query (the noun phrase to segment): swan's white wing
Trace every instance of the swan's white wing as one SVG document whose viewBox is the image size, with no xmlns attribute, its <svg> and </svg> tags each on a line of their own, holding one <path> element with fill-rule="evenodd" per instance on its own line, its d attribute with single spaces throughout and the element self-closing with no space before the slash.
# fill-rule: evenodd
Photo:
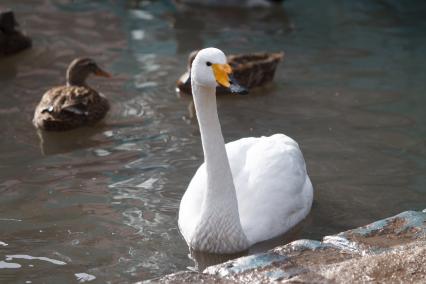
<svg viewBox="0 0 426 284">
<path fill-rule="evenodd" d="M 178 222 L 179 228 L 187 243 L 189 243 L 192 234 L 195 229 L 197 223 L 201 214 L 201 207 L 206 188 L 207 180 L 205 164 L 203 163 L 196 172 L 182 198 L 179 209 L 179 215 Z"/>
<path fill-rule="evenodd" d="M 282 234 L 299 222 L 308 214 L 312 201 L 312 185 L 307 174 L 303 156 L 296 142 L 292 139 L 282 134 L 276 134 L 270 137 L 250 138 L 244 138 L 227 144 L 226 146 L 237 193 L 241 223 L 250 245 Z"/>
<path fill-rule="evenodd" d="M 282 234 L 299 222 L 306 216 L 310 209 L 312 201 L 312 186 L 306 171 L 304 160 L 297 143 L 292 139 L 282 134 L 277 134 L 269 137 L 251 138 L 245 138 L 225 144 L 237 193 L 241 223 L 250 245 Z M 206 188 L 206 177 L 205 164 L 202 164 L 197 171 L 190 183 L 181 201 L 179 213 L 179 226 L 184 238 L 188 242 L 200 215 L 203 198 Z"/>
</svg>

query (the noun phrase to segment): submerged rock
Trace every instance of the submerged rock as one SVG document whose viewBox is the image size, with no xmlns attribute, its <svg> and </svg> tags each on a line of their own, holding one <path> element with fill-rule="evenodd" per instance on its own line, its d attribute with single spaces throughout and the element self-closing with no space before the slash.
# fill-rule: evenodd
<svg viewBox="0 0 426 284">
<path fill-rule="evenodd" d="M 203 273 L 187 272 L 180 272 L 153 281 L 163 283 L 201 282 L 208 283 L 268 283 L 272 282 L 299 283 L 380 283 L 387 282 L 410 283 L 420 283 L 426 279 L 426 228 L 426 212 L 407 211 L 392 217 L 381 220 L 365 226 L 330 236 L 324 237 L 322 241 L 306 240 L 298 240 L 264 253 L 243 257 L 220 264 L 206 268 Z"/>
<path fill-rule="evenodd" d="M 0 55 L 7 55 L 15 53 L 27 48 L 31 47 L 31 39 L 15 28 L 18 26 L 13 11 L 9 10 L 0 10 Z"/>
</svg>

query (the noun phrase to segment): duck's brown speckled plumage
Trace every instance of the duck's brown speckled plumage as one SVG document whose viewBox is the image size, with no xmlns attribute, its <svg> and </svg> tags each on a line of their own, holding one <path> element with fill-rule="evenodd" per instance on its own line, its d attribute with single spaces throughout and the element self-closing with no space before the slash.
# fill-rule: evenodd
<svg viewBox="0 0 426 284">
<path fill-rule="evenodd" d="M 38 128 L 50 131 L 59 131 L 73 129 L 85 125 L 93 124 L 104 118 L 110 107 L 107 99 L 96 91 L 86 86 L 61 86 L 50 89 L 43 95 L 42 99 L 36 109 L 33 121 L 34 125 Z"/>
<path fill-rule="evenodd" d="M 70 65 L 67 72 L 67 85 L 63 86 L 55 87 L 47 91 L 43 96 L 35 111 L 33 122 L 36 128 L 51 131 L 61 131 L 73 129 L 81 126 L 93 124 L 104 118 L 110 107 L 108 101 L 104 96 L 88 86 L 85 81 L 88 75 L 93 74 L 107 77 L 110 75 L 98 67 L 91 59 L 75 59 Z"/>
</svg>

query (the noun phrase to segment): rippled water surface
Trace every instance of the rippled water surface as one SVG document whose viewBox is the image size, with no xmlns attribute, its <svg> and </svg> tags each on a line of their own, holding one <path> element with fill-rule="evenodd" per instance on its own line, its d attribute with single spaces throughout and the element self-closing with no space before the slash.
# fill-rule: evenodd
<svg viewBox="0 0 426 284">
<path fill-rule="evenodd" d="M 302 148 L 315 189 L 315 199 L 311 214 L 295 237 L 316 239 L 410 209 L 426 208 L 425 170 L 426 104 L 426 5 L 421 1 L 286 1 L 282 7 L 271 9 L 200 8 L 196 7 L 177 8 L 165 1 L 1 0 L 1 6 L 13 8 L 21 27 L 33 38 L 33 48 L 18 55 L 0 59 L 0 232 L 0 283 L 64 283 L 93 280 L 125 283 L 156 277 L 194 265 L 177 227 L 177 213 L 180 199 L 191 177 L 203 159 L 197 124 L 189 111 L 190 98 L 176 96 L 175 81 L 185 69 L 187 54 L 194 49 L 215 45 L 228 53 L 284 50 L 287 58 L 278 68 L 274 84 L 243 97 L 220 97 L 218 104 L 225 140 L 283 132 L 296 139 Z M 105 94 L 111 101 L 112 109 L 103 123 L 97 126 L 64 133 L 38 134 L 31 123 L 34 108 L 44 91 L 63 82 L 67 64 L 76 56 L 89 56 L 115 75 L 111 80 L 91 78 L 90 84 Z"/>
</svg>

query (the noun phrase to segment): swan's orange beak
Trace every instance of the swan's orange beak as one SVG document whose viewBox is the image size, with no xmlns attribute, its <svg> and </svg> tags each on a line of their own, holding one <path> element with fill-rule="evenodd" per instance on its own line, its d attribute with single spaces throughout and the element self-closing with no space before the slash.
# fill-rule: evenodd
<svg viewBox="0 0 426 284">
<path fill-rule="evenodd" d="M 229 88 L 230 86 L 229 74 L 233 73 L 232 72 L 232 69 L 230 65 L 228 64 L 212 64 L 212 67 L 215 78 L 218 83 L 224 87 Z"/>
</svg>

